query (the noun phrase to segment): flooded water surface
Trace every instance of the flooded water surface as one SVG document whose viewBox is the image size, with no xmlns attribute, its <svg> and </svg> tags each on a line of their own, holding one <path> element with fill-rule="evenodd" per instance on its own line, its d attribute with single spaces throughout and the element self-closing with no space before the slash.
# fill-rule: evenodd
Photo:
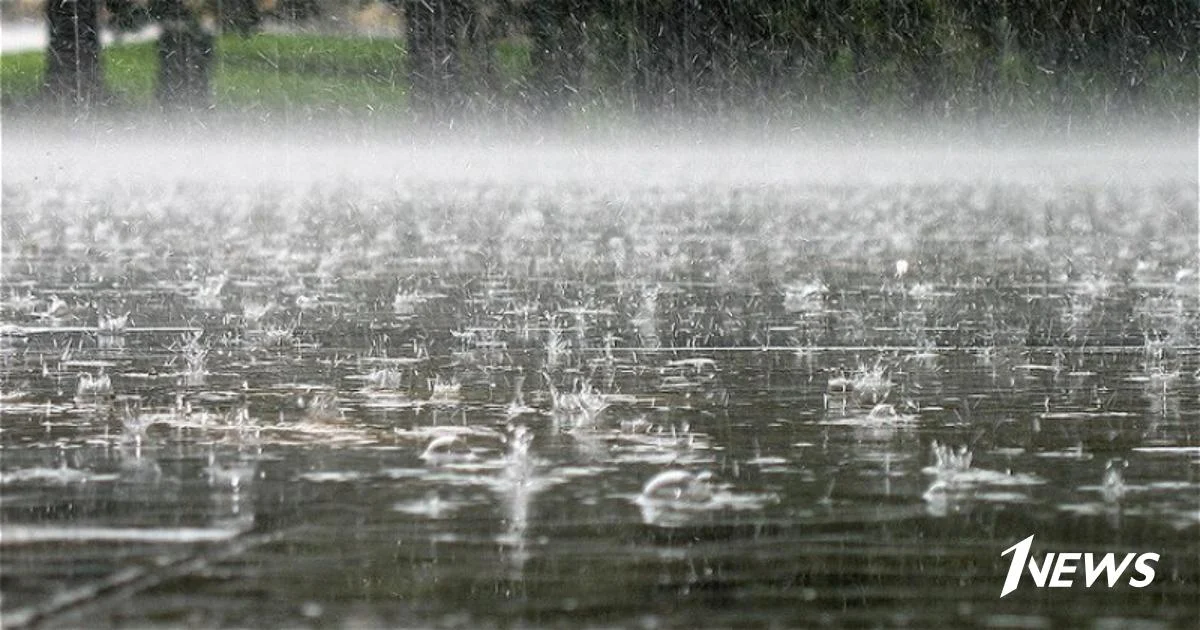
<svg viewBox="0 0 1200 630">
<path fill-rule="evenodd" d="M 718 149 L 409 149 L 391 152 L 280 151 L 256 163 L 215 148 L 194 172 L 150 151 L 112 156 L 20 142 L 4 154 L 0 604 L 5 627 L 514 627 L 814 627 L 1193 627 L 1200 613 L 1200 423 L 1195 156 L 1148 148 L 1016 153 Z M 1137 589 L 1132 565 L 1115 581 L 1059 588 L 1037 588 L 1028 570 L 1016 591 L 1000 598 L 1014 545 L 1032 535 L 1036 560 L 1054 552 L 1159 554 L 1150 584 Z"/>
</svg>

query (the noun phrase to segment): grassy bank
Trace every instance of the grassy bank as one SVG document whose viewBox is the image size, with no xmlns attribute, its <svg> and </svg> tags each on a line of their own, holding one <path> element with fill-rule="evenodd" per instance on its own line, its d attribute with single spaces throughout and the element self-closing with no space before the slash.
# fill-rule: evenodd
<svg viewBox="0 0 1200 630">
<path fill-rule="evenodd" d="M 404 75 L 404 48 L 401 40 L 333 37 L 316 35 L 263 35 L 251 37 L 223 36 L 218 39 L 214 57 L 212 81 L 215 105 L 219 108 L 262 113 L 311 112 L 399 111 L 407 107 L 407 81 Z M 104 49 L 103 60 L 106 84 L 117 107 L 137 110 L 154 106 L 154 91 L 158 65 L 154 42 L 112 45 Z M 45 52 L 37 51 L 0 55 L 0 89 L 5 107 L 35 106 L 45 62 Z"/>
<path fill-rule="evenodd" d="M 714 96 L 716 100 L 656 108 L 631 97 L 633 80 L 618 73 L 632 70 L 612 66 L 612 77 L 598 71 L 588 75 L 557 123 L 590 129 L 622 125 L 649 112 L 687 128 L 700 119 L 757 128 L 767 121 L 787 128 L 831 122 L 889 126 L 908 119 L 934 119 L 966 127 L 998 127 L 997 121 L 1029 128 L 1070 128 L 1082 125 L 1109 126 L 1115 118 L 1130 114 L 1193 125 L 1197 88 L 1197 74 L 1180 63 L 1157 60 L 1134 101 L 1122 100 L 1113 77 L 1100 73 L 1059 76 L 1039 69 L 1030 58 L 1016 53 L 1006 54 L 988 80 L 975 75 L 979 62 L 964 58 L 961 72 L 949 81 L 953 98 L 914 105 L 912 70 L 896 63 L 873 66 L 868 76 L 856 70 L 849 49 L 828 63 L 793 73 L 776 88 Z M 300 34 L 261 34 L 250 37 L 219 36 L 212 68 L 213 103 L 218 111 L 259 122 L 338 117 L 354 120 L 370 116 L 387 123 L 409 111 L 409 91 L 404 40 Z M 486 120 L 545 121 L 531 114 L 538 93 L 529 40 L 517 37 L 500 40 L 491 52 L 492 75 L 488 85 L 468 84 L 465 97 L 472 105 L 467 110 L 486 114 Z M 138 118 L 158 111 L 154 96 L 158 65 L 155 42 L 114 44 L 103 51 L 105 82 L 111 95 L 111 111 Z M 0 55 L 0 98 L 6 114 L 53 111 L 38 96 L 46 55 L 43 51 Z M 745 110 L 736 103 L 755 100 Z"/>
</svg>

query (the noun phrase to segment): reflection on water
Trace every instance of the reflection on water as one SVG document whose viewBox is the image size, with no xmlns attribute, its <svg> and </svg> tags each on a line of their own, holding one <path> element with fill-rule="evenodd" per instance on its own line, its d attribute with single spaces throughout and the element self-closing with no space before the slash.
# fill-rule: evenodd
<svg viewBox="0 0 1200 630">
<path fill-rule="evenodd" d="M 1200 448 L 1193 182 L 1167 180 L 1125 190 L 1088 187 L 833 185 L 595 189 L 582 185 L 314 187 L 303 197 L 269 188 L 239 197 L 197 187 L 5 185 L 0 492 L 5 627 L 45 620 L 60 625 L 372 626 L 597 625 L 1050 625 L 1083 619 L 1102 625 L 1143 620 L 1185 625 L 1197 617 Z M 1023 591 L 999 601 L 1006 561 L 999 553 L 1032 533 L 1049 550 L 1160 552 L 1159 579 L 1147 589 Z"/>
</svg>

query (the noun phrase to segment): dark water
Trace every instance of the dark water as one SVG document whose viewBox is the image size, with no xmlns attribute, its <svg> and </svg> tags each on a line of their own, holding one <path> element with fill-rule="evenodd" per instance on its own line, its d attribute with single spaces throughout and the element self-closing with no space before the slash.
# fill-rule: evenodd
<svg viewBox="0 0 1200 630">
<path fill-rule="evenodd" d="M 5 626 L 463 627 L 522 626 L 694 627 L 709 626 L 1195 627 L 1200 611 L 1200 393 L 1197 383 L 1196 184 L 1186 172 L 1129 183 L 956 181 L 628 184 L 394 180 L 373 186 L 336 178 L 314 184 L 214 187 L 186 179 L 136 182 L 6 179 L 4 190 L 1 607 Z M 1034 551 L 1153 552 L 1161 555 L 1150 587 L 1034 589 L 1028 575 L 1017 592 L 999 599 L 1009 561 L 1000 552 L 1034 534 Z M 703 498 L 659 501 L 641 497 L 647 481 L 668 470 L 713 473 Z M 454 435 L 445 453 L 428 453 L 429 443 Z"/>
</svg>

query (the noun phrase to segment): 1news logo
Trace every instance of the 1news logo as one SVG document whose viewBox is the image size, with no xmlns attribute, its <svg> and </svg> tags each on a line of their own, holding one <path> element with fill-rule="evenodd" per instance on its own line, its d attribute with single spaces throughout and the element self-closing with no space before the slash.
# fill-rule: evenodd
<svg viewBox="0 0 1200 630">
<path fill-rule="evenodd" d="M 1017 589 L 1022 576 L 1027 568 L 1037 588 L 1067 588 L 1073 586 L 1075 580 L 1074 576 L 1082 563 L 1084 584 L 1091 588 L 1102 575 L 1106 577 L 1108 588 L 1114 587 L 1132 563 L 1134 571 L 1127 583 L 1134 588 L 1142 588 L 1149 585 L 1155 577 L 1155 565 L 1161 557 L 1156 553 L 1127 553 L 1119 563 L 1115 553 L 1100 554 L 1073 552 L 1047 552 L 1041 563 L 1030 556 L 1034 535 L 1030 536 L 1002 552 L 1002 556 L 1013 554 L 1000 597 L 1004 597 Z"/>
</svg>

